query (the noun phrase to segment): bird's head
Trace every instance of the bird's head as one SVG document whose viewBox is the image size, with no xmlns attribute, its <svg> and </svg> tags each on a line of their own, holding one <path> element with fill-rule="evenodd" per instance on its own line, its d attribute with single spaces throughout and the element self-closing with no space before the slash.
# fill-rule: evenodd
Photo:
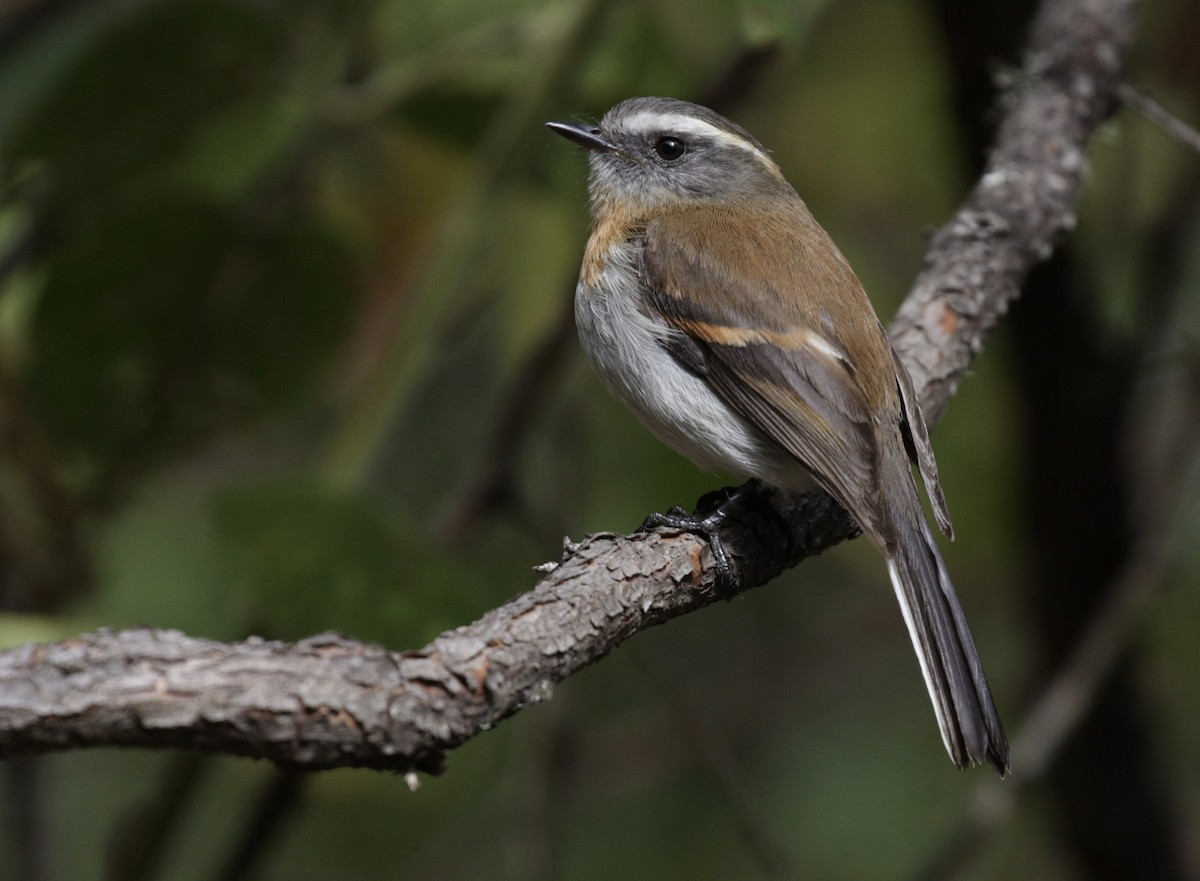
<svg viewBox="0 0 1200 881">
<path fill-rule="evenodd" d="M 695 201 L 744 203 L 791 190 L 768 151 L 744 129 L 711 110 L 695 104 L 669 98 L 647 97 L 628 99 L 610 109 L 598 123 L 550 122 L 546 126 L 589 151 L 589 185 L 594 204 L 601 208 L 615 208 L 643 212 Z"/>
</svg>

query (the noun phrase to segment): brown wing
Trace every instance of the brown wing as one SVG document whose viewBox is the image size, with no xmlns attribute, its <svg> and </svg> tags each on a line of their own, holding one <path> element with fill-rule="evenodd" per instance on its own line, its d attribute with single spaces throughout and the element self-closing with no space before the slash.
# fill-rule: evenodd
<svg viewBox="0 0 1200 881">
<path fill-rule="evenodd" d="M 872 407 L 870 386 L 865 387 L 836 333 L 837 321 L 816 315 L 809 321 L 793 302 L 780 296 L 777 289 L 790 279 L 763 278 L 761 273 L 735 271 L 743 263 L 718 252 L 721 270 L 711 265 L 711 247 L 694 247 L 674 224 L 669 237 L 652 223 L 645 231 L 644 268 L 650 292 L 648 305 L 686 336 L 688 353 L 679 359 L 702 377 L 725 402 L 804 464 L 821 486 L 843 505 L 878 544 L 891 545 L 892 530 L 879 497 L 877 418 L 892 415 L 900 421 L 898 393 Z M 873 312 L 863 296 L 866 313 L 853 316 L 877 335 L 888 376 L 893 377 L 890 351 Z M 852 285 L 859 284 L 846 266 Z M 881 407 L 895 414 L 878 413 Z"/>
<path fill-rule="evenodd" d="M 960 767 L 988 760 L 1004 775 L 1010 752 L 960 604 L 924 517 L 905 453 L 920 467 L 940 523 L 949 528 L 931 449 L 911 379 L 896 358 L 856 278 L 822 230 L 785 223 L 779 228 L 756 232 L 749 217 L 721 218 L 710 215 L 687 223 L 671 222 L 670 234 L 650 223 L 646 228 L 642 267 L 649 292 L 646 305 L 682 333 L 664 344 L 730 406 L 808 467 L 817 481 L 847 509 L 888 559 L 890 573 L 949 754 Z M 843 336 L 855 335 L 854 363 L 847 357 Z M 790 219 L 801 224 L 812 219 L 805 213 Z"/>
</svg>

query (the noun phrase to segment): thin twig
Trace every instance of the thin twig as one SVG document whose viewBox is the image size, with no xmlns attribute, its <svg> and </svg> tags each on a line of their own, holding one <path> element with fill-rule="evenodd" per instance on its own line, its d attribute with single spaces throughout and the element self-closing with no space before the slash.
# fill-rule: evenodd
<svg viewBox="0 0 1200 881">
<path fill-rule="evenodd" d="M 45 881 L 49 876 L 47 824 L 47 807 L 44 797 L 45 782 L 44 777 L 45 761 L 36 756 L 25 756 L 6 763 L 4 769 L 7 784 L 11 835 L 15 845 L 11 867 L 20 881 Z"/>
<path fill-rule="evenodd" d="M 4 282 L 30 255 L 38 245 L 43 235 L 41 228 L 35 223 L 31 221 L 25 224 L 9 237 L 6 246 L 0 254 L 0 283 Z"/>
<path fill-rule="evenodd" d="M 1117 89 L 1117 97 L 1128 106 L 1140 112 L 1149 120 L 1160 128 L 1167 134 L 1194 152 L 1200 154 L 1200 131 L 1186 123 L 1154 98 L 1128 82 L 1121 82 Z"/>
<path fill-rule="evenodd" d="M 570 344 L 574 337 L 573 309 L 568 301 L 560 311 L 559 317 L 526 359 L 524 364 L 511 384 L 500 409 L 500 417 L 483 447 L 484 455 L 477 474 L 448 515 L 444 517 L 437 531 L 441 542 L 451 545 L 461 542 L 482 516 L 513 500 L 516 466 L 521 448 L 537 410 L 564 374 L 561 366 L 571 349 Z M 573 285 L 573 278 L 567 288 Z"/>
<path fill-rule="evenodd" d="M 276 842 L 287 821 L 299 807 L 308 778 L 307 773 L 280 768 L 263 787 L 250 817 L 243 827 L 232 852 L 214 877 L 218 881 L 238 881 L 250 877 L 270 846 Z"/>
<path fill-rule="evenodd" d="M 688 693 L 658 668 L 654 660 L 642 653 L 642 666 L 660 692 L 674 719 L 678 735 L 691 749 L 697 763 L 706 773 L 730 817 L 745 849 L 766 878 L 782 881 L 801 878 L 801 873 L 774 833 L 770 815 L 754 802 L 731 760 L 733 752 L 709 730 Z"/>
<path fill-rule="evenodd" d="M 121 814 L 115 824 L 110 837 L 104 877 L 107 881 L 144 881 L 158 877 L 167 850 L 214 764 L 216 758 L 200 754 L 181 754 L 168 764 L 162 774 L 156 790 L 148 800 Z"/>
</svg>

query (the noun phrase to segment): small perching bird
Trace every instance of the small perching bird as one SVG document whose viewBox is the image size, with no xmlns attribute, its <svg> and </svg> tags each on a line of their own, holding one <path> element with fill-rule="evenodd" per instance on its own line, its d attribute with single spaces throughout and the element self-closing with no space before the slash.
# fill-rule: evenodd
<svg viewBox="0 0 1200 881">
<path fill-rule="evenodd" d="M 1009 747 L 961 607 L 924 514 L 911 466 L 917 465 L 942 532 L 953 533 L 916 391 L 851 267 L 759 142 L 746 131 L 708 108 L 668 98 L 634 98 L 614 106 L 597 125 L 553 122 L 547 126 L 588 150 L 592 227 L 576 289 L 575 310 L 580 339 L 597 373 L 655 435 L 703 469 L 727 472 L 795 492 L 819 485 L 847 509 L 885 558 L 950 757 L 960 768 L 987 761 L 1003 775 L 1009 768 Z M 659 521 L 706 534 L 719 565 L 728 565 L 715 533 L 723 511 L 704 517 L 660 516 Z"/>
</svg>

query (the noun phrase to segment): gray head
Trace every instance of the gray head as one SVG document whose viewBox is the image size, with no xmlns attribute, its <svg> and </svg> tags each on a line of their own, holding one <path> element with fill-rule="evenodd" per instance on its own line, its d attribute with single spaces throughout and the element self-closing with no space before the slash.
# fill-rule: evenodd
<svg viewBox="0 0 1200 881">
<path fill-rule="evenodd" d="M 700 199 L 725 199 L 750 197 L 788 186 L 766 149 L 747 131 L 706 107 L 670 98 L 648 97 L 628 99 L 609 110 L 598 124 L 546 123 L 550 128 L 588 150 L 592 197 L 602 201 L 617 200 L 632 207 Z"/>
</svg>

